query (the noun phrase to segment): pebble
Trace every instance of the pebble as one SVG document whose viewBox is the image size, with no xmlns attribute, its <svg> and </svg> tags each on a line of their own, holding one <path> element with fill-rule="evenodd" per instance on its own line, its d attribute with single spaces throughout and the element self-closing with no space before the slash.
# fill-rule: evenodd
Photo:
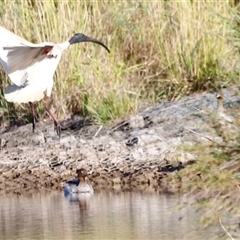
<svg viewBox="0 0 240 240">
<path fill-rule="evenodd" d="M 60 138 L 60 144 L 67 144 L 70 143 L 68 144 L 72 143 L 71 144 L 76 142 L 76 138 L 72 135 L 68 135 L 70 136 L 66 136 L 62 138 Z"/>
<path fill-rule="evenodd" d="M 45 141 L 44 134 L 41 132 L 37 133 L 33 133 L 30 135 L 29 135 L 28 139 L 34 143 L 37 144 L 41 144 L 45 143 Z"/>
</svg>

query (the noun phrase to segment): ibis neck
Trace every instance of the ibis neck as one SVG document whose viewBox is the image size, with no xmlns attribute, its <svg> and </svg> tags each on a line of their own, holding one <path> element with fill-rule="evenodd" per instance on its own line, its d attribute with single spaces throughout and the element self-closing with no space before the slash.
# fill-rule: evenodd
<svg viewBox="0 0 240 240">
<path fill-rule="evenodd" d="M 70 45 L 69 41 L 64 41 L 66 42 L 63 42 L 59 44 L 62 50 L 66 50 Z"/>
</svg>

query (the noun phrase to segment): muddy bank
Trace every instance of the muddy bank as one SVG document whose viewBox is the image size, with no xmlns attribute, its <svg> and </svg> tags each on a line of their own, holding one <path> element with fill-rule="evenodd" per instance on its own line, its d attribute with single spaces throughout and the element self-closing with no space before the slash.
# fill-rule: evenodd
<svg viewBox="0 0 240 240">
<path fill-rule="evenodd" d="M 49 121 L 41 121 L 37 124 L 35 133 L 33 133 L 31 124 L 8 129 L 1 129 L 0 174 L 0 190 L 5 191 L 20 191 L 24 189 L 61 188 L 64 182 L 74 177 L 77 168 L 85 168 L 90 172 L 90 176 L 95 188 L 99 188 L 113 185 L 125 188 L 143 185 L 164 188 L 168 188 L 167 174 L 173 174 L 198 160 L 198 156 L 185 151 L 183 146 L 203 144 L 221 143 L 223 139 L 216 130 L 216 122 L 225 128 L 230 135 L 239 134 L 239 129 L 235 123 L 239 118 L 238 110 L 240 101 L 239 87 L 223 90 L 223 107 L 220 99 L 216 93 L 209 93 L 192 95 L 175 102 L 165 102 L 140 110 L 139 113 L 109 127 L 87 125 L 80 117 L 74 117 L 63 122 L 64 129 L 60 140 L 56 135 L 53 128 L 53 123 Z M 180 181 L 176 186 L 181 185 Z"/>
</svg>

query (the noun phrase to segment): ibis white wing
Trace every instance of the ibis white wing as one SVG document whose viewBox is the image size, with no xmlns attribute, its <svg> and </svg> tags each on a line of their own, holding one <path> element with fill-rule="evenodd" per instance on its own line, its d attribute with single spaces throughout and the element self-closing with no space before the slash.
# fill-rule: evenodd
<svg viewBox="0 0 240 240">
<path fill-rule="evenodd" d="M 1 26 L 0 27 L 0 37 L 1 35 L 0 42 L 0 47 L 7 46 L 15 46 L 23 44 L 27 45 L 33 43 L 31 43 L 17 35 L 8 30 Z"/>
<path fill-rule="evenodd" d="M 5 47 L 4 46 L 3 51 L 5 54 L 5 59 L 1 58 L 4 63 L 3 65 L 4 69 L 10 78 L 12 82 L 18 86 L 21 86 L 25 81 L 28 76 L 28 69 L 32 67 L 34 65 L 40 62 L 47 57 L 47 55 L 42 53 L 46 47 L 47 46 L 41 47 L 37 47 L 19 46 L 15 46 L 13 47 Z"/>
<path fill-rule="evenodd" d="M 31 43 L 0 26 L 0 62 L 6 72 L 14 84 L 6 88 L 5 93 L 5 97 L 8 101 L 13 102 L 21 103 L 38 101 L 44 97 L 43 92 L 47 89 L 47 95 L 50 96 L 53 84 L 53 76 L 55 72 L 63 51 L 70 45 L 68 41 L 54 45 L 53 43 L 47 42 L 36 44 Z"/>
<path fill-rule="evenodd" d="M 46 54 L 42 54 L 45 48 L 51 48 L 55 45 L 53 43 L 47 42 L 36 44 L 31 43 L 15 34 L 0 26 L 0 62 L 3 67 L 5 71 L 9 76 L 12 82 L 18 86 L 21 86 L 25 80 L 27 68 L 31 67 L 33 64 L 42 60 L 46 57 Z"/>
<path fill-rule="evenodd" d="M 33 44 L 15 34 L 1 26 L 0 27 L 0 37 L 1 35 L 0 42 L 0 62 L 4 69 L 7 74 L 8 74 L 7 56 L 8 52 L 7 50 L 3 50 L 4 47 L 9 46 L 20 46 L 24 45 L 24 46 L 28 45 L 32 45 Z M 13 83 L 15 80 L 14 78 Z M 18 85 L 17 82 L 16 84 Z"/>
<path fill-rule="evenodd" d="M 52 50 L 47 49 L 48 53 L 44 53 L 46 49 L 39 48 L 41 49 L 35 48 L 34 51 L 34 55 L 36 56 L 29 67 L 26 69 L 20 85 L 13 85 L 6 88 L 5 93 L 5 98 L 10 102 L 24 103 L 31 102 L 40 101 L 44 96 L 43 92 L 47 90 L 47 96 L 50 96 L 52 90 L 53 82 L 53 76 L 56 70 L 58 64 L 60 60 L 62 53 L 56 46 L 50 49 Z M 15 52 L 21 49 L 14 48 L 13 50 L 9 51 L 8 55 L 9 55 L 12 62 L 10 62 L 10 66 L 14 67 L 14 62 L 15 58 L 11 58 L 11 51 Z M 17 72 L 15 71 L 9 74 L 10 78 Z"/>
<path fill-rule="evenodd" d="M 36 62 L 30 67 L 26 71 L 26 76 L 24 81 L 21 86 L 13 85 L 6 88 L 5 93 L 5 97 L 7 101 L 12 102 L 23 103 L 39 101 L 44 97 L 44 93 L 47 89 L 47 95 L 50 96 L 53 84 L 53 76 L 62 55 L 58 55 L 56 58 L 49 56 L 45 57 L 42 61 Z"/>
<path fill-rule="evenodd" d="M 8 46 L 21 46 L 38 47 L 43 47 L 47 45 L 53 45 L 53 43 L 49 42 L 45 42 L 37 44 L 34 44 L 17 35 L 1 26 L 0 27 L 0 34 L 1 38 L 0 39 L 0 48 Z"/>
</svg>

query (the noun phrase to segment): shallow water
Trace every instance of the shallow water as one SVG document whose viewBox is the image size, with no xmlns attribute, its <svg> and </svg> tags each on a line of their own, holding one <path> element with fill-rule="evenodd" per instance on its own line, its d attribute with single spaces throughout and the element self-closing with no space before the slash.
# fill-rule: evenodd
<svg viewBox="0 0 240 240">
<path fill-rule="evenodd" d="M 73 198 L 69 198 L 64 196 L 63 192 L 38 193 L 26 195 L 0 195 L 0 240 L 19 239 L 64 239 L 68 240 L 75 239 L 163 239 L 169 240 L 174 239 L 210 239 L 215 236 L 213 232 L 204 230 L 197 222 L 199 216 L 191 209 L 176 210 L 175 206 L 181 203 L 182 199 L 179 196 L 173 195 L 160 194 L 155 192 L 150 193 L 144 192 L 116 192 L 107 190 L 98 192 L 91 196 L 85 194 L 77 195 Z"/>
</svg>

